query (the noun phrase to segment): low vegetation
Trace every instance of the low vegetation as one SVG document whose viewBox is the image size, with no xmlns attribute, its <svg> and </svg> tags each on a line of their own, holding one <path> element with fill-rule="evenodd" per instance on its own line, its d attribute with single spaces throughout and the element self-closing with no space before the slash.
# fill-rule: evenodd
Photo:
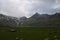
<svg viewBox="0 0 60 40">
<path fill-rule="evenodd" d="M 47 39 L 52 40 L 56 40 L 56 39 L 60 40 L 60 29 L 51 29 L 47 28 L 49 29 L 45 28 L 25 28 L 27 27 L 21 28 L 14 28 L 4 27 L 0 27 L 0 40 L 17 40 L 18 37 L 18 40 L 49 40 Z M 10 31 L 11 29 L 15 29 L 15 32 Z"/>
</svg>

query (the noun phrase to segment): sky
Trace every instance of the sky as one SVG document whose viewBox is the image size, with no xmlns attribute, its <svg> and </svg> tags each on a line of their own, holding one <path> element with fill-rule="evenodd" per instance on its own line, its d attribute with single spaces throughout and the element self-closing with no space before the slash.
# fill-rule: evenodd
<svg viewBox="0 0 60 40">
<path fill-rule="evenodd" d="M 41 14 L 53 14 L 57 12 L 60 12 L 60 0 L 0 0 L 0 13 L 7 15 L 16 17 L 20 17 L 24 16 L 29 17 L 36 13 L 37 12 Z"/>
</svg>

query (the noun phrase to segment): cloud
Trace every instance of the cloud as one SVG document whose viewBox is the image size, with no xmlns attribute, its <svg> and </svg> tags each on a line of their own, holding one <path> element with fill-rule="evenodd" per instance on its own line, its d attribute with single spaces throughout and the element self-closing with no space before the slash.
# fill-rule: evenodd
<svg viewBox="0 0 60 40">
<path fill-rule="evenodd" d="M 29 17 L 35 13 L 36 12 L 38 12 L 42 14 L 45 13 L 51 14 L 56 12 L 60 12 L 60 0 L 0 0 L 0 12 L 4 14 L 6 14 L 12 16 L 18 17 L 25 16 Z"/>
</svg>

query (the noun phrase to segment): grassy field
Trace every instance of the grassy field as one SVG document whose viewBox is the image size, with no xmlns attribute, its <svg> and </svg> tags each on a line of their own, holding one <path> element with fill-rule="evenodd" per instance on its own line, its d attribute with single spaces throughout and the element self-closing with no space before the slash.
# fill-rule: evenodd
<svg viewBox="0 0 60 40">
<path fill-rule="evenodd" d="M 11 28 L 0 27 L 0 40 L 16 40 L 16 36 L 17 38 L 18 36 L 19 40 L 21 39 L 26 40 L 48 40 L 46 39 L 52 40 L 56 40 L 56 39 L 60 40 L 60 30 L 58 29 L 52 29 L 40 28 L 15 28 L 16 30 L 16 32 L 13 32 L 9 31 Z"/>
</svg>

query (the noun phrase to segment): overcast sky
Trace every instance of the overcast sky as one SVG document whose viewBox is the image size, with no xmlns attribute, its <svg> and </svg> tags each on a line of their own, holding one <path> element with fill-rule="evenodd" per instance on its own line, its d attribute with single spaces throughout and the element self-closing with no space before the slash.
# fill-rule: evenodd
<svg viewBox="0 0 60 40">
<path fill-rule="evenodd" d="M 19 17 L 24 16 L 29 17 L 35 13 L 35 12 L 39 12 L 41 14 L 46 14 L 44 13 L 51 14 L 52 14 L 56 12 L 60 12 L 60 0 L 0 0 L 0 13 L 1 13 L 12 16 Z"/>
</svg>

